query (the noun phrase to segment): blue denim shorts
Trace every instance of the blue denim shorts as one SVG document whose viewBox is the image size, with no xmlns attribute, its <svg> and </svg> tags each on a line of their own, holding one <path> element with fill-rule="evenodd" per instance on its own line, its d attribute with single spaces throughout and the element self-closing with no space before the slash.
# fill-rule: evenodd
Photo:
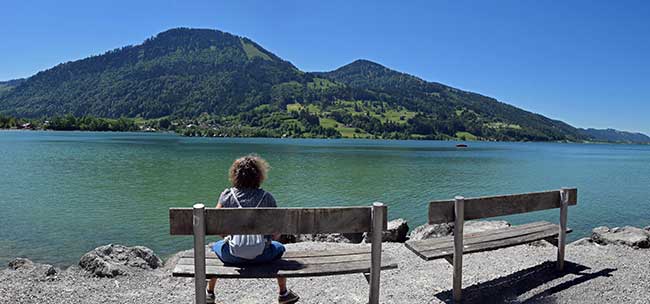
<svg viewBox="0 0 650 304">
<path fill-rule="evenodd" d="M 281 258 L 285 251 L 286 250 L 283 244 L 275 241 L 272 241 L 265 249 L 262 254 L 253 259 L 245 259 L 238 257 L 234 256 L 230 253 L 230 249 L 228 243 L 221 240 L 213 245 L 212 249 L 224 264 L 235 266 L 240 266 L 254 264 L 258 264 L 270 262 Z"/>
</svg>

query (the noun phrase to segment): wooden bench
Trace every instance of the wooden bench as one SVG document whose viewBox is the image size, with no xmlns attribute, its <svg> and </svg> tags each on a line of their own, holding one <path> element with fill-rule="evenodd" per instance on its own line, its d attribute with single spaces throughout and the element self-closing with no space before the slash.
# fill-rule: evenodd
<svg viewBox="0 0 650 304">
<path fill-rule="evenodd" d="M 462 253 L 469 253 L 493 250 L 532 242 L 540 240 L 546 240 L 557 246 L 557 270 L 563 270 L 566 235 L 570 231 L 567 227 L 567 219 L 568 205 L 577 205 L 577 188 L 563 188 L 560 190 L 543 192 L 490 197 L 468 198 L 457 196 L 454 200 L 434 201 L 429 204 L 429 224 L 434 224 L 454 222 L 454 236 L 415 241 L 407 241 L 405 246 L 424 259 L 429 260 L 443 258 L 453 265 L 453 297 L 455 301 L 460 301 L 462 297 Z M 478 219 L 544 210 L 553 208 L 560 208 L 560 225 L 547 222 L 539 222 L 463 235 L 464 220 Z"/>
<path fill-rule="evenodd" d="M 295 208 L 206 208 L 200 203 L 191 208 L 173 208 L 169 209 L 170 221 L 170 234 L 175 235 L 194 235 L 194 253 L 181 256 L 173 270 L 173 277 L 195 277 L 195 291 L 196 303 L 205 303 L 205 288 L 206 278 L 261 278 L 321 276 L 363 273 L 370 284 L 369 302 L 375 304 L 379 302 L 380 270 L 397 268 L 397 265 L 381 255 L 381 236 L 387 225 L 387 216 L 386 207 L 380 203 L 374 203 L 372 207 Z M 206 253 L 205 235 L 256 234 L 309 234 L 336 233 L 350 233 L 371 232 L 371 249 L 361 248 L 315 251 L 297 251 L 289 250 L 284 254 L 282 259 L 268 264 L 239 267 L 224 265 L 210 249 Z"/>
</svg>

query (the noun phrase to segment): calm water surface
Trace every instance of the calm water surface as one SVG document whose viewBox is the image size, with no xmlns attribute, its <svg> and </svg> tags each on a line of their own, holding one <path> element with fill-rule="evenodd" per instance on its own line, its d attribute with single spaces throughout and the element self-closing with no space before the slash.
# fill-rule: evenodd
<svg viewBox="0 0 650 304">
<path fill-rule="evenodd" d="M 258 153 L 270 162 L 272 169 L 264 187 L 273 193 L 281 206 L 323 206 L 368 205 L 377 200 L 389 204 L 389 218 L 406 218 L 412 228 L 426 222 L 428 200 L 451 198 L 455 195 L 479 196 L 548 190 L 568 186 L 579 188 L 579 205 L 569 210 L 569 224 L 575 231 L 570 235 L 573 240 L 588 235 L 594 226 L 650 225 L 650 147 L 633 145 L 597 145 L 542 143 L 471 143 L 468 149 L 455 149 L 454 142 L 284 139 L 188 138 L 164 134 L 0 131 L 0 265 L 18 256 L 62 266 L 76 263 L 82 254 L 100 245 L 111 243 L 148 246 L 163 256 L 191 247 L 191 237 L 173 237 L 168 234 L 168 207 L 190 206 L 198 200 L 213 206 L 220 192 L 228 185 L 227 170 L 233 159 L 247 153 Z M 513 216 L 504 218 L 516 224 L 536 220 L 558 221 L 559 211 L 553 210 Z"/>
</svg>

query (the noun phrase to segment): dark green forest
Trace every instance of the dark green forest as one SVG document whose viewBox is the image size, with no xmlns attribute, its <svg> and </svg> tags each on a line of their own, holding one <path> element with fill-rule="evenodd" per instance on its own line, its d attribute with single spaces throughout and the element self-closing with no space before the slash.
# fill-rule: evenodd
<svg viewBox="0 0 650 304">
<path fill-rule="evenodd" d="M 127 118 L 111 119 L 88 116 L 76 117 L 70 114 L 63 116 L 58 116 L 47 119 L 29 119 L 12 117 L 0 114 L 0 129 L 38 129 L 55 130 L 70 131 L 74 130 L 87 131 L 138 131 L 143 130 L 136 120 Z"/>
<path fill-rule="evenodd" d="M 169 130 L 190 136 L 229 136 L 424 139 L 505 140 L 512 141 L 578 141 L 588 139 L 586 135 L 568 124 L 520 109 L 479 94 L 464 91 L 395 71 L 374 62 L 359 60 L 330 72 L 304 72 L 249 39 L 214 30 L 178 28 L 165 31 L 137 45 L 125 47 L 76 61 L 63 63 L 23 80 L 0 83 L 0 114 L 31 120 L 40 125 L 47 121 L 48 128 L 83 130 L 127 130 L 144 129 Z"/>
</svg>

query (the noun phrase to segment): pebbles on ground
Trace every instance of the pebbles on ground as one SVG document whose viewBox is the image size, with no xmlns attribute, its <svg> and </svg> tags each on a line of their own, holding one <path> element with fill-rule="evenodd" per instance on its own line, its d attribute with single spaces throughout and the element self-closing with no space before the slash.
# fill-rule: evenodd
<svg viewBox="0 0 650 304">
<path fill-rule="evenodd" d="M 572 244 L 567 247 L 567 272 L 559 273 L 554 270 L 555 246 L 523 245 L 494 251 L 464 255 L 463 284 L 466 303 L 503 303 L 646 303 L 650 295 L 650 250 L 634 249 L 624 246 L 584 243 L 580 245 Z M 128 275 L 111 278 L 95 277 L 75 266 L 48 276 L 43 271 L 34 271 L 27 267 L 16 270 L 6 268 L 0 271 L 0 303 L 193 303 L 193 279 L 171 277 L 170 266 L 153 270 L 134 270 Z M 399 264 L 399 269 L 382 272 L 380 303 L 438 303 L 451 302 L 452 268 L 444 259 L 424 262 L 400 243 L 384 243 L 384 253 L 396 258 Z M 368 285 L 361 274 L 350 275 L 289 279 L 289 286 L 302 297 L 301 303 L 363 303 L 367 301 Z M 276 299 L 276 283 L 269 279 L 222 279 L 217 284 L 217 299 L 223 303 L 273 303 Z M 341 244 L 306 242 L 287 245 L 288 249 L 327 249 L 351 246 L 369 246 L 369 244 Z"/>
</svg>

